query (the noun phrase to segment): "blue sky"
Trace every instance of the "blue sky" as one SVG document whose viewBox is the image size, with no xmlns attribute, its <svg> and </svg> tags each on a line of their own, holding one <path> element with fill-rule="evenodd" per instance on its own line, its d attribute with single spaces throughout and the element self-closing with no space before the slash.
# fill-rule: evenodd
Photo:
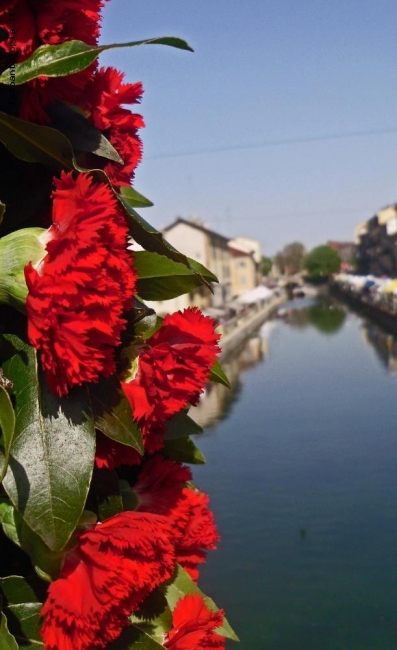
<svg viewBox="0 0 397 650">
<path fill-rule="evenodd" d="M 352 240 L 354 225 L 384 206 L 397 200 L 397 103 L 395 30 L 397 23 L 396 0 L 300 0 L 110 0 L 104 10 L 102 42 L 122 42 L 163 35 L 175 35 L 186 39 L 195 50 L 194 54 L 160 46 L 149 46 L 111 51 L 101 56 L 101 64 L 114 66 L 125 72 L 126 81 L 142 81 L 146 90 L 140 110 L 147 124 L 142 134 L 145 156 L 136 174 L 135 187 L 153 201 L 155 206 L 141 212 L 158 229 L 170 223 L 176 216 L 198 216 L 224 235 L 245 235 L 260 239 L 265 254 L 273 254 L 285 244 L 298 239 L 310 248 L 329 239 Z M 395 129 L 395 132 L 341 138 L 345 134 Z"/>
</svg>

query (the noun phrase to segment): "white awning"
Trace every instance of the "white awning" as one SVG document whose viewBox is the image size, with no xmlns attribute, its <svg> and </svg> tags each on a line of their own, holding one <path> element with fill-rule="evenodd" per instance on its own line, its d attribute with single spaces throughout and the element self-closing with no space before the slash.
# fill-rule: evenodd
<svg viewBox="0 0 397 650">
<path fill-rule="evenodd" d="M 249 291 L 244 293 L 237 298 L 236 301 L 242 304 L 251 304 L 261 300 L 266 300 L 270 298 L 273 294 L 273 290 L 272 290 L 267 287 L 263 286 L 259 286 Z"/>
</svg>

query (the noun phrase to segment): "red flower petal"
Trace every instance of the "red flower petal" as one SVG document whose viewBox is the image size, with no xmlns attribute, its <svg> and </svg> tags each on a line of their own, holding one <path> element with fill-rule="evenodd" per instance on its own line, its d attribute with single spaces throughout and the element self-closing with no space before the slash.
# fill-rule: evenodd
<svg viewBox="0 0 397 650">
<path fill-rule="evenodd" d="M 19 92 L 21 97 L 19 109 L 19 116 L 21 119 L 43 125 L 51 124 L 51 122 L 46 109 L 57 99 L 66 103 L 78 106 L 83 91 L 92 76 L 97 64 L 95 63 L 81 71 L 69 76 L 56 78 L 41 76 L 21 86 Z"/>
<path fill-rule="evenodd" d="M 114 185 L 129 185 L 134 176 L 134 172 L 142 157 L 142 144 L 137 131 L 145 126 L 143 119 L 139 114 L 133 113 L 123 105 L 140 103 L 143 91 L 141 83 L 122 83 L 124 74 L 110 67 L 97 70 L 86 87 L 81 104 L 91 122 L 106 136 L 122 158 L 124 164 L 109 161 L 102 167 Z M 101 164 L 100 159 L 97 164 Z"/>
<path fill-rule="evenodd" d="M 172 531 L 164 517 L 134 512 L 123 512 L 81 534 L 77 548 L 66 555 L 60 578 L 49 586 L 47 599 L 40 613 L 45 619 L 41 632 L 46 650 L 94 650 L 105 647 L 112 640 L 118 637 L 123 627 L 128 624 L 128 616 L 137 609 L 146 596 L 160 584 L 171 577 L 174 567 L 174 556 L 172 540 Z"/>
<path fill-rule="evenodd" d="M 174 521 L 174 511 L 182 499 L 184 499 L 184 488 L 186 484 L 192 477 L 190 468 L 173 461 L 165 458 L 161 455 L 156 455 L 142 465 L 142 469 L 134 486 L 134 490 L 137 494 L 139 502 L 137 509 L 138 511 L 155 513 L 170 516 Z"/>
<path fill-rule="evenodd" d="M 56 44 L 74 39 L 81 40 L 89 44 L 96 44 L 99 35 L 100 23 L 100 12 L 104 4 L 103 0 L 59 0 L 55 3 L 51 0 L 13 0 L 9 1 L 1 0 L 0 5 L 0 27 L 9 34 L 9 38 L 0 43 L 0 47 L 7 51 L 18 55 L 18 61 L 25 59 L 39 46 L 45 44 Z"/>
<path fill-rule="evenodd" d="M 134 449 L 111 439 L 99 432 L 96 433 L 96 446 L 95 463 L 98 468 L 114 469 L 122 465 L 138 465 L 141 463 L 142 459 L 139 453 Z"/>
<path fill-rule="evenodd" d="M 173 612 L 173 627 L 168 633 L 164 641 L 164 646 L 170 650 L 195 650 L 217 648 L 219 649 L 224 648 L 225 638 L 214 631 L 223 625 L 224 613 L 221 609 L 214 613 L 207 607 L 202 597 L 198 594 L 189 594 L 178 601 Z"/>
<path fill-rule="evenodd" d="M 197 580 L 199 575 L 197 565 L 205 562 L 207 551 L 216 548 L 216 544 L 220 539 L 215 523 L 213 514 L 209 508 L 209 497 L 199 489 L 186 487 L 186 483 L 192 478 L 190 468 L 165 458 L 159 454 L 143 464 L 141 471 L 133 487 L 139 500 L 138 511 L 155 513 L 167 516 L 173 528 L 176 557 L 178 563 L 189 573 L 193 580 Z"/>
<path fill-rule="evenodd" d="M 122 213 L 110 188 L 103 184 L 94 184 L 89 174 L 79 174 L 76 181 L 71 173 L 62 172 L 60 180 L 56 180 L 53 207 L 53 224 L 49 230 L 50 240 L 47 245 L 47 254 L 37 270 L 30 264 L 25 269 L 25 276 L 29 292 L 26 304 L 28 319 L 28 335 L 30 343 L 40 351 L 40 358 L 49 386 L 60 395 L 65 395 L 72 386 L 95 381 L 101 376 L 109 376 L 115 372 L 114 349 L 120 342 L 121 333 L 127 324 L 121 315 L 128 308 L 135 289 L 135 274 L 130 253 L 126 250 L 128 230 Z"/>
<path fill-rule="evenodd" d="M 35 23 L 33 11 L 26 0 L 1 0 L 0 5 L 0 28 L 6 32 L 9 36 L 4 41 L 0 42 L 0 47 L 8 53 L 11 53 L 15 63 L 15 58 L 21 58 L 21 55 L 26 56 L 32 51 L 36 36 Z"/>
<path fill-rule="evenodd" d="M 36 48 L 43 45 L 55 45 L 74 39 L 93 45 L 97 43 L 100 30 L 100 12 L 104 4 L 103 0 L 41 0 L 15 0 L 8 2 L 0 1 L 0 28 L 6 31 L 9 37 L 0 43 L 0 48 L 11 54 L 13 63 L 22 61 L 29 57 Z M 83 91 L 97 66 L 95 63 L 82 71 L 62 78 L 50 78 L 43 76 L 29 82 L 17 91 L 20 98 L 19 116 L 23 119 L 41 124 L 49 123 L 46 107 L 56 98 L 71 104 L 78 104 Z"/>
<path fill-rule="evenodd" d="M 220 350 L 218 344 L 219 336 L 215 331 L 214 320 L 203 315 L 197 307 L 191 308 L 166 316 L 161 327 L 147 342 L 150 347 L 140 355 L 137 376 L 128 383 L 122 382 L 122 388 L 132 407 L 134 416 L 142 431 L 147 451 L 152 452 L 162 447 L 161 434 L 165 431 L 164 422 L 190 404 L 196 404 Z"/>
<path fill-rule="evenodd" d="M 215 549 L 216 545 L 220 538 L 216 526 L 213 514 L 209 507 L 209 497 L 203 492 L 197 489 L 184 488 L 183 492 L 184 498 L 179 504 L 174 514 L 174 525 L 179 527 L 180 534 L 176 539 L 175 544 L 177 561 L 190 575 L 193 580 L 197 581 L 199 574 L 197 565 L 205 562 L 207 551 Z"/>
</svg>

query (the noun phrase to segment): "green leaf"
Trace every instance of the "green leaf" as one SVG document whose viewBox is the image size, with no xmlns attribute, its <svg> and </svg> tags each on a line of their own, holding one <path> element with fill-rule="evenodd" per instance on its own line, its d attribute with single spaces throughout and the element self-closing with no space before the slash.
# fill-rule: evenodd
<svg viewBox="0 0 397 650">
<path fill-rule="evenodd" d="M 164 594 L 170 609 L 173 611 L 178 601 L 188 594 L 198 594 L 202 596 L 206 605 L 211 611 L 216 612 L 219 608 L 215 605 L 214 601 L 203 593 L 197 586 L 186 571 L 182 567 L 178 565 L 173 579 L 164 585 L 160 587 Z M 220 635 L 235 641 L 240 641 L 232 629 L 225 617 L 223 626 L 217 630 Z"/>
<path fill-rule="evenodd" d="M 7 618 L 3 612 L 1 612 L 0 631 L 0 646 L 1 650 L 18 650 L 19 647 L 14 636 L 10 632 L 8 628 Z"/>
<path fill-rule="evenodd" d="M 138 192 L 138 191 L 131 187 L 121 186 L 120 191 L 120 197 L 126 199 L 131 207 L 152 207 L 153 203 L 148 199 Z"/>
<path fill-rule="evenodd" d="M 22 603 L 24 604 L 11 605 L 7 608 L 7 612 L 11 630 L 13 630 L 15 638 L 23 650 L 35 650 L 44 649 L 39 632 L 42 622 L 40 615 L 42 604 L 30 603 Z M 15 629 L 11 619 L 16 620 Z"/>
<path fill-rule="evenodd" d="M 29 528 L 23 518 L 5 497 L 0 500 L 0 519 L 3 530 L 7 537 L 26 552 L 29 556 L 35 569 L 41 577 L 48 581 L 58 578 L 63 557 L 63 553 L 56 553 L 50 550 L 40 537 Z"/>
<path fill-rule="evenodd" d="M 195 422 L 187 413 L 185 410 L 178 413 L 165 423 L 166 431 L 164 436 L 164 440 L 172 440 L 186 437 L 192 435 L 199 435 L 203 433 L 202 427 Z"/>
<path fill-rule="evenodd" d="M 123 503 L 118 476 L 115 471 L 104 468 L 101 469 L 95 468 L 94 471 L 89 494 L 87 502 L 87 506 L 97 514 L 100 521 L 107 519 L 123 511 Z"/>
<path fill-rule="evenodd" d="M 39 648 L 44 648 L 40 635 L 40 629 L 41 625 L 40 612 L 46 594 L 43 588 L 44 584 L 34 579 L 29 579 L 18 576 L 11 576 L 9 577 L 0 579 L 0 590 L 4 599 L 5 606 L 4 610 L 7 617 L 9 628 L 21 648 L 25 650 L 39 650 Z"/>
<path fill-rule="evenodd" d="M 25 121 L 2 112 L 0 112 L 0 140 L 14 156 L 22 160 L 29 162 L 41 163 L 59 168 L 74 169 L 73 158 L 73 151 L 70 143 L 65 136 L 55 129 L 45 126 L 41 126 Z"/>
<path fill-rule="evenodd" d="M 205 457 L 201 451 L 200 451 L 189 437 L 182 437 L 178 439 L 165 440 L 164 445 L 163 454 L 170 459 L 178 462 L 196 464 L 203 464 L 206 462 Z"/>
<path fill-rule="evenodd" d="M 87 388 L 73 389 L 67 398 L 59 398 L 49 391 L 42 373 L 38 366 L 35 350 L 15 335 L 5 335 L 5 339 L 14 349 L 12 355 L 3 367 L 7 375 L 13 382 L 14 386 L 16 422 L 14 439 L 11 446 L 9 465 L 3 484 L 13 504 L 21 514 L 30 528 L 39 535 L 51 550 L 61 550 L 66 544 L 74 530 L 83 511 L 89 487 L 94 462 L 95 446 L 95 432 Z"/>
<path fill-rule="evenodd" d="M 116 150 L 100 131 L 87 119 L 81 114 L 68 105 L 58 100 L 48 106 L 46 110 L 51 120 L 51 125 L 65 136 L 75 150 L 93 153 L 102 157 L 122 164 L 123 160 Z"/>
<path fill-rule="evenodd" d="M 124 479 L 120 479 L 119 483 L 123 506 L 123 511 L 133 511 L 137 509 L 139 505 L 140 501 L 137 493 L 131 486 L 130 482 Z"/>
<path fill-rule="evenodd" d="M 130 616 L 130 621 L 154 640 L 161 644 L 165 634 L 172 628 L 172 613 L 162 592 L 157 588 L 144 600 L 139 609 Z"/>
<path fill-rule="evenodd" d="M 14 230 L 0 239 L 0 302 L 14 307 L 24 314 L 26 311 L 26 300 L 28 292 L 24 272 L 24 267 L 30 262 L 34 264 L 38 263 L 46 255 L 46 250 L 42 238 L 46 233 L 45 229 L 41 228 L 33 227 Z"/>
<path fill-rule="evenodd" d="M 122 633 L 116 641 L 107 645 L 105 650 L 164 650 L 164 646 L 153 639 L 149 634 L 132 624 L 124 629 Z"/>
<path fill-rule="evenodd" d="M 191 270 L 189 259 L 178 251 L 164 239 L 163 235 L 138 214 L 134 208 L 129 204 L 128 200 L 118 195 L 120 201 L 126 211 L 129 223 L 130 233 L 134 240 L 139 244 L 147 251 L 165 256 L 184 265 Z M 201 283 L 205 285 L 212 291 L 211 287 L 204 277 Z"/>
<path fill-rule="evenodd" d="M 163 593 L 159 589 L 155 589 L 145 600 L 142 604 L 139 610 L 129 617 L 132 625 L 124 629 L 120 637 L 113 643 L 107 646 L 107 650 L 125 650 L 130 649 L 155 650 L 158 648 L 164 648 L 162 643 L 164 636 L 172 627 L 172 614 Z"/>
<path fill-rule="evenodd" d="M 157 315 L 153 309 L 149 307 L 141 300 L 135 296 L 132 300 L 130 311 L 125 314 L 127 325 L 123 338 L 123 347 L 137 343 L 137 339 L 145 340 L 149 338 L 160 328 L 163 321 L 163 319 Z"/>
<path fill-rule="evenodd" d="M 6 390 L 0 384 L 0 426 L 1 430 L 0 449 L 0 483 L 3 479 L 8 465 L 10 449 L 14 434 L 15 426 L 15 415 L 11 400 Z"/>
<path fill-rule="evenodd" d="M 46 596 L 47 587 L 44 583 L 34 576 L 28 578 L 24 578 L 20 576 L 13 575 L 8 577 L 0 578 L 0 590 L 7 607 L 11 605 L 18 605 L 24 603 L 36 603 L 41 605 Z"/>
<path fill-rule="evenodd" d="M 142 456 L 144 450 L 141 432 L 133 419 L 131 407 L 120 386 L 120 382 L 114 377 L 105 379 L 101 379 L 95 384 L 89 386 L 95 425 L 104 435 L 120 443 L 133 448 Z"/>
<path fill-rule="evenodd" d="M 170 46 L 179 49 L 193 51 L 184 40 L 173 37 L 159 37 L 155 38 L 126 43 L 97 46 L 90 45 L 78 40 L 67 41 L 57 45 L 44 45 L 36 49 L 29 58 L 14 66 L 12 80 L 9 68 L 0 75 L 0 82 L 9 85 L 13 82 L 17 85 L 25 83 L 43 75 L 51 77 L 67 76 L 83 70 L 93 63 L 101 52 L 111 49 L 137 46 L 147 44 L 157 44 Z"/>
<path fill-rule="evenodd" d="M 219 362 L 220 361 L 216 361 L 211 370 L 211 374 L 210 375 L 209 380 L 213 382 L 219 383 L 225 386 L 229 389 L 233 389 L 232 388 L 231 384 Z"/>
<path fill-rule="evenodd" d="M 215 275 L 204 266 L 195 260 L 189 257 L 188 258 L 189 263 L 191 267 L 191 268 L 202 276 L 207 280 L 211 282 L 219 283 L 219 281 L 216 275 Z"/>
<path fill-rule="evenodd" d="M 138 321 L 134 326 L 134 334 L 139 337 L 145 340 L 149 339 L 161 326 L 163 319 L 160 317 L 153 311 L 153 313 L 146 316 Z"/>
<path fill-rule="evenodd" d="M 123 512 L 123 502 L 121 496 L 115 495 L 107 495 L 98 505 L 98 513 L 99 521 L 103 521 L 120 513 Z"/>
<path fill-rule="evenodd" d="M 203 277 L 182 263 L 175 261 L 164 255 L 159 254 L 155 252 L 142 251 L 134 252 L 134 265 L 137 271 L 138 277 L 137 284 L 138 294 L 145 300 L 167 300 L 188 293 L 206 283 L 203 279 Z"/>
</svg>

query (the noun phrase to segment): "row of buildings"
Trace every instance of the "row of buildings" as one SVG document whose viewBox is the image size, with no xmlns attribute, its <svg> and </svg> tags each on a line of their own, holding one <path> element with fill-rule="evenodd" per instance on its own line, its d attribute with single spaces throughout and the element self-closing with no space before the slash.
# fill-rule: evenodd
<svg viewBox="0 0 397 650">
<path fill-rule="evenodd" d="M 384 276 L 393 277 L 397 277 L 397 204 L 393 204 L 382 209 L 367 221 L 362 222 L 355 227 L 355 236 L 357 267 L 359 273 L 364 275 L 371 274 L 378 277 Z"/>
<path fill-rule="evenodd" d="M 372 275 L 376 277 L 386 276 L 392 278 L 397 278 L 397 203 L 384 207 L 367 220 L 357 224 L 354 230 L 354 242 L 345 242 L 327 241 L 328 245 L 338 252 L 342 262 L 341 271 L 354 271 L 360 275 Z"/>
<path fill-rule="evenodd" d="M 178 216 L 173 223 L 163 229 L 162 233 L 167 241 L 179 251 L 203 265 L 218 277 L 219 283 L 213 285 L 213 293 L 207 288 L 203 286 L 189 293 L 167 301 L 160 301 L 156 303 L 156 311 L 161 314 L 195 305 L 203 309 L 214 308 L 220 308 L 227 302 L 256 287 L 261 281 L 261 246 L 259 241 L 243 237 L 230 239 L 210 229 L 208 225 L 196 218 L 185 219 Z"/>
</svg>

